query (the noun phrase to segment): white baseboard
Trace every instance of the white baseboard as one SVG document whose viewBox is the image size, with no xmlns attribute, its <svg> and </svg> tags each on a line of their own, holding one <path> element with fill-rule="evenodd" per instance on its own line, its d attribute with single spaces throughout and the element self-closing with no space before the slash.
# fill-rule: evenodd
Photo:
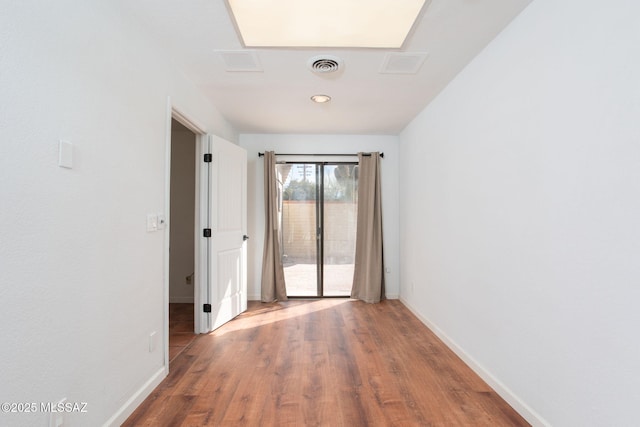
<svg viewBox="0 0 640 427">
<path fill-rule="evenodd" d="M 261 295 L 248 295 L 248 301 L 261 301 Z M 386 299 L 399 299 L 399 295 L 395 294 L 386 294 Z"/>
<path fill-rule="evenodd" d="M 193 304 L 194 302 L 194 298 L 193 296 L 187 297 L 171 297 L 170 295 L 169 299 L 169 303 L 188 303 Z"/>
<path fill-rule="evenodd" d="M 460 347 L 456 342 L 449 337 L 438 326 L 422 315 L 407 301 L 400 296 L 400 301 L 422 322 L 456 354 L 501 397 L 519 413 L 524 418 L 535 427 L 551 427 L 551 424 L 542 417 L 525 403 L 507 387 Z"/>
<path fill-rule="evenodd" d="M 102 427 L 116 427 L 122 425 L 126 420 L 134 411 L 151 393 L 162 381 L 167 375 L 167 369 L 163 366 L 133 395 L 125 403 Z"/>
</svg>

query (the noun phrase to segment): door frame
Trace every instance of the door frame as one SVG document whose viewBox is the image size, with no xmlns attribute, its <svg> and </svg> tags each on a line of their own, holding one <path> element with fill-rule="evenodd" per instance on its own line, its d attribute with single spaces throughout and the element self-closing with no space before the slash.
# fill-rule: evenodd
<svg viewBox="0 0 640 427">
<path fill-rule="evenodd" d="M 325 295 L 325 277 L 324 273 L 325 267 L 324 257 L 325 251 L 325 194 L 324 190 L 325 184 L 324 179 L 325 173 L 324 166 L 353 165 L 358 165 L 358 160 L 321 160 L 314 159 L 310 160 L 296 160 L 276 161 L 277 165 L 281 164 L 298 165 L 313 165 L 315 168 L 316 190 L 315 208 L 316 216 L 316 282 L 316 296 L 300 295 L 288 295 L 288 298 L 293 299 L 321 298 L 325 299 L 334 298 L 349 298 L 350 295 Z"/>
<path fill-rule="evenodd" d="M 201 230 L 206 227 L 202 225 L 206 218 L 207 213 L 206 170 L 202 161 L 203 155 L 206 148 L 207 135 L 204 127 L 173 104 L 170 97 L 167 97 L 167 105 L 165 135 L 165 155 L 164 210 L 166 221 L 164 232 L 163 261 L 163 285 L 164 289 L 163 302 L 163 318 L 164 362 L 165 375 L 169 373 L 169 286 L 170 250 L 170 234 L 171 220 L 170 216 L 171 186 L 171 120 L 175 119 L 194 133 L 196 137 L 196 149 L 195 196 L 194 245 L 194 276 L 193 280 L 194 292 L 194 334 L 206 332 L 207 315 L 200 309 L 206 296 L 207 282 L 207 261 L 206 242 L 203 242 Z"/>
</svg>

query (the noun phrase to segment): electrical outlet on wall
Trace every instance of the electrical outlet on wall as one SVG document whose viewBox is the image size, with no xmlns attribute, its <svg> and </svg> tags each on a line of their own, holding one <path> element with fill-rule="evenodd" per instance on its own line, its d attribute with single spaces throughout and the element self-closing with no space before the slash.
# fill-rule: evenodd
<svg viewBox="0 0 640 427">
<path fill-rule="evenodd" d="M 157 346 L 156 340 L 157 342 L 157 335 L 156 331 L 154 331 L 150 333 L 149 338 L 149 352 L 154 352 Z"/>
<path fill-rule="evenodd" d="M 53 410 L 50 413 L 49 427 L 66 427 L 67 423 L 65 417 L 65 411 Z M 66 398 L 62 398 L 59 402 L 55 404 L 55 408 L 63 408 L 67 400 Z"/>
<path fill-rule="evenodd" d="M 157 231 L 158 229 L 158 218 L 157 214 L 148 214 L 147 217 L 147 231 L 150 232 Z"/>
</svg>

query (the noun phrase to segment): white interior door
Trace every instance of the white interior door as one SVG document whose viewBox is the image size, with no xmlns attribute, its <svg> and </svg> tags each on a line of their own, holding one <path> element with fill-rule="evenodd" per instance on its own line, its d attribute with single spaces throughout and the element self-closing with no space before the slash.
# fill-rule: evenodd
<svg viewBox="0 0 640 427">
<path fill-rule="evenodd" d="M 243 148 L 215 136 L 209 136 L 211 158 L 209 174 L 209 215 L 211 234 L 208 247 L 209 278 L 208 289 L 208 300 L 211 305 L 211 311 L 208 321 L 208 330 L 214 330 L 247 309 L 246 256 L 246 234 L 247 214 L 246 210 L 247 166 L 246 152 Z"/>
</svg>

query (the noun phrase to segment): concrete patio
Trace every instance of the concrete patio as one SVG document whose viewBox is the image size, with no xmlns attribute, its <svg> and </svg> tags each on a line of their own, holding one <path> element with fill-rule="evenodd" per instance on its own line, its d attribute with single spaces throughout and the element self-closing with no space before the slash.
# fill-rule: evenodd
<svg viewBox="0 0 640 427">
<path fill-rule="evenodd" d="M 287 293 L 290 296 L 317 296 L 317 267 L 315 263 L 311 264 L 303 264 L 299 263 L 284 267 L 284 271 Z M 350 296 L 353 278 L 354 264 L 324 265 L 324 296 Z"/>
</svg>

